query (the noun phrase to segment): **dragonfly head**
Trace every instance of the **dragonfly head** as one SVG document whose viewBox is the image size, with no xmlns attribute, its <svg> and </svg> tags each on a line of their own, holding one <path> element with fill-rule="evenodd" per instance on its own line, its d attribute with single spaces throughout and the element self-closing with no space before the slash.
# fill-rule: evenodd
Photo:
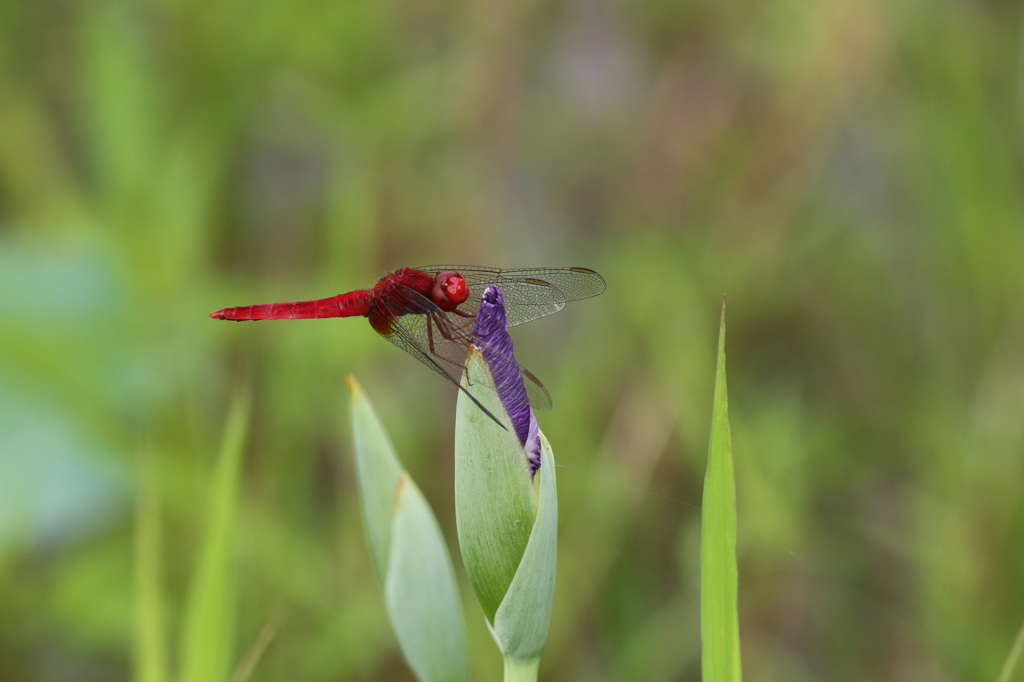
<svg viewBox="0 0 1024 682">
<path fill-rule="evenodd" d="M 431 296 L 434 303 L 444 311 L 452 311 L 467 299 L 469 295 L 469 287 L 465 280 L 458 272 L 449 270 L 439 272 L 435 275 Z"/>
</svg>

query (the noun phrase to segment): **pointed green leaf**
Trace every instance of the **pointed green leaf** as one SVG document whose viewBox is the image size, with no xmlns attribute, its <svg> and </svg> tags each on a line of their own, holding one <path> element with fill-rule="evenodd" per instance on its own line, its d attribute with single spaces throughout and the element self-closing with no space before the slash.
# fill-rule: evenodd
<svg viewBox="0 0 1024 682">
<path fill-rule="evenodd" d="M 536 475 L 534 484 L 539 487 L 539 507 L 533 530 L 519 567 L 510 587 L 495 616 L 493 630 L 495 638 L 505 657 L 523 661 L 535 661 L 539 658 L 546 642 L 550 621 L 554 593 L 557 549 L 557 499 L 554 457 L 546 437 L 540 432 L 541 450 L 541 466 Z"/>
<path fill-rule="evenodd" d="M 212 477 L 208 507 L 205 514 L 206 528 L 186 607 L 182 637 L 181 676 L 183 682 L 220 682 L 228 677 L 233 651 L 233 612 L 235 601 L 235 588 L 232 572 L 235 521 L 237 512 L 240 468 L 249 414 L 248 397 L 238 397 L 233 402 L 222 445 Z"/>
<path fill-rule="evenodd" d="M 391 524 L 395 503 L 395 495 L 403 469 L 382 424 L 354 378 L 348 376 L 351 399 L 351 416 L 357 476 L 364 523 L 375 568 L 382 586 L 386 581 L 386 569 L 391 543 Z"/>
<path fill-rule="evenodd" d="M 505 422 L 506 429 L 500 426 L 461 392 L 457 404 L 455 442 L 455 484 L 458 537 L 465 567 L 488 621 L 493 625 L 496 612 L 512 582 L 530 538 L 537 512 L 538 498 L 528 470 L 523 448 L 509 422 L 505 409 L 493 387 L 493 381 L 467 380 L 466 376 L 481 377 L 489 375 L 490 371 L 480 353 L 471 346 L 466 363 L 467 369 L 462 384 L 489 412 Z"/>
<path fill-rule="evenodd" d="M 355 380 L 349 377 L 352 400 L 351 409 L 360 494 L 368 540 L 384 593 L 390 619 L 406 661 L 419 679 L 426 682 L 461 681 L 467 678 L 465 628 L 453 567 L 439 526 L 425 498 L 402 467 L 381 422 Z"/>
<path fill-rule="evenodd" d="M 421 492 L 406 474 L 400 481 L 392 532 L 392 542 L 385 584 L 385 595 L 390 617 L 405 658 L 420 680 L 455 681 L 467 679 L 465 632 L 461 606 L 452 565 L 436 520 Z"/>
<path fill-rule="evenodd" d="M 1018 665 L 1024 653 L 1024 623 L 1018 630 L 1017 635 L 1004 663 L 997 679 L 997 682 L 1011 682 L 1014 678 L 1015 671 L 1018 669 Z"/>
<path fill-rule="evenodd" d="M 727 400 L 725 355 L 725 303 L 723 299 L 709 454 L 703 494 L 701 546 L 701 599 L 702 675 L 704 682 L 738 682 L 741 678 L 741 665 L 738 618 L 738 586 L 736 548 L 737 519 L 734 474 Z"/>
</svg>

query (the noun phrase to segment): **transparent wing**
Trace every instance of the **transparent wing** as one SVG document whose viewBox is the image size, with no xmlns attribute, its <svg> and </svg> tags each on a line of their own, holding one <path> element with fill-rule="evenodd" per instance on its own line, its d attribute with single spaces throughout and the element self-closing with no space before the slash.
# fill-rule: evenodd
<svg viewBox="0 0 1024 682">
<path fill-rule="evenodd" d="M 432 274 L 445 270 L 454 270 L 464 278 L 470 287 L 470 296 L 459 308 L 463 313 L 475 315 L 485 289 L 492 284 L 498 285 L 504 294 L 505 306 L 509 326 L 516 326 L 560 311 L 566 302 L 587 298 L 601 294 L 607 288 L 603 276 L 592 270 L 580 267 L 504 269 L 450 264 L 422 266 L 415 269 Z"/>
<path fill-rule="evenodd" d="M 387 324 L 374 324 L 374 328 L 386 339 L 413 356 L 451 382 L 459 387 L 465 367 L 465 360 L 472 337 L 474 318 L 444 312 L 425 297 L 410 289 L 402 288 L 401 296 L 415 303 L 416 308 L 428 311 L 422 314 L 395 315 L 385 309 L 376 308 L 372 313 L 377 319 L 384 320 Z M 491 363 L 507 363 L 516 367 L 522 374 L 530 403 L 536 410 L 551 410 L 551 399 L 546 389 L 533 374 L 518 367 L 514 359 L 492 348 L 488 348 Z"/>
</svg>

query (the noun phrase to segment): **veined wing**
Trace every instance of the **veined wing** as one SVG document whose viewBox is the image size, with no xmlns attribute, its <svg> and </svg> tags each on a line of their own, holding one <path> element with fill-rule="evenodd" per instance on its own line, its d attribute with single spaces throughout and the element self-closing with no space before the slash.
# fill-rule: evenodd
<svg viewBox="0 0 1024 682">
<path fill-rule="evenodd" d="M 506 313 L 510 327 L 521 324 L 558 312 L 567 302 L 597 296 L 605 290 L 605 282 L 602 276 L 593 270 L 578 267 L 505 269 L 463 265 L 430 265 L 415 268 L 430 273 L 446 270 L 454 270 L 464 278 L 470 287 L 470 296 L 458 309 L 475 316 L 482 295 L 487 286 L 494 284 L 500 287 L 504 296 Z"/>
<path fill-rule="evenodd" d="M 422 314 L 393 315 L 390 311 L 376 311 L 370 314 L 389 318 L 386 330 L 373 326 L 386 339 L 415 357 L 454 384 L 459 385 L 465 368 L 465 359 L 472 336 L 474 318 L 465 317 L 443 311 L 425 297 L 410 289 L 403 288 L 402 294 L 406 299 L 415 303 L 415 308 L 428 311 Z M 529 400 L 534 409 L 551 410 L 551 400 L 548 392 L 532 373 L 519 369 L 515 359 L 489 348 L 492 363 L 510 363 L 521 371 Z"/>
</svg>

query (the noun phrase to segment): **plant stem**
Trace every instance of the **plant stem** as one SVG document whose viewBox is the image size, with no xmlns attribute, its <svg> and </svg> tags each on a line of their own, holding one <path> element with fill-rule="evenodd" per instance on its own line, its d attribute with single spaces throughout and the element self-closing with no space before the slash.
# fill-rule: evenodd
<svg viewBox="0 0 1024 682">
<path fill-rule="evenodd" d="M 539 658 L 528 660 L 515 659 L 510 657 L 505 657 L 504 662 L 504 682 L 536 682 L 539 665 Z"/>
</svg>

